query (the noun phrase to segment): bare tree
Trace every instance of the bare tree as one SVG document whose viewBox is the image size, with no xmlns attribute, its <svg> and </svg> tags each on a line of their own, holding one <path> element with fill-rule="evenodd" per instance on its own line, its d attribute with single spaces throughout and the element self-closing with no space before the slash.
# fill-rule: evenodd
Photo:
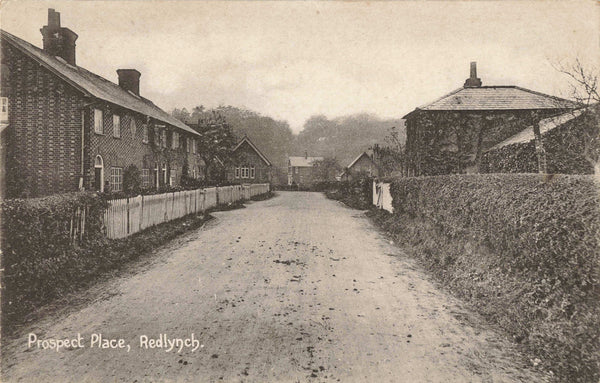
<svg viewBox="0 0 600 383">
<path fill-rule="evenodd" d="M 553 65 L 555 69 L 564 74 L 569 78 L 571 87 L 570 92 L 570 96 L 583 106 L 581 109 L 573 110 L 572 113 L 576 113 L 575 117 L 580 118 L 584 128 L 583 147 L 583 157 L 593 166 L 595 175 L 600 176 L 600 99 L 599 81 L 598 68 L 584 65 L 577 57 L 574 62 L 568 63 L 560 63 Z"/>
</svg>

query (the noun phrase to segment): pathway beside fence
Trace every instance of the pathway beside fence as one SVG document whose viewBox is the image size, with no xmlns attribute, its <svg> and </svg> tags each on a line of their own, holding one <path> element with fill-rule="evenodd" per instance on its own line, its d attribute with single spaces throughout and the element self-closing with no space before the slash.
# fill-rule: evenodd
<svg viewBox="0 0 600 383">
<path fill-rule="evenodd" d="M 189 214 L 201 212 L 216 206 L 249 199 L 254 196 L 266 193 L 270 190 L 269 184 L 253 184 L 251 185 L 238 185 L 200 189 L 153 195 L 147 195 L 113 200 L 109 201 L 109 206 L 104 215 L 104 225 L 107 237 L 113 239 L 122 238 L 158 224 L 182 217 Z"/>
</svg>

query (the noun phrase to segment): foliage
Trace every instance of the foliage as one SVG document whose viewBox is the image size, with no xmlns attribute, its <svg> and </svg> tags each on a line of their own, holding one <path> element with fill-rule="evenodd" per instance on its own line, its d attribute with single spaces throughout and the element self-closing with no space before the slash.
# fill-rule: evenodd
<svg viewBox="0 0 600 383">
<path fill-rule="evenodd" d="M 547 172 L 551 174 L 594 174 L 594 167 L 596 163 L 597 153 L 600 149 L 597 137 L 599 133 L 599 117 L 598 108 L 592 107 L 582 112 L 583 114 L 566 123 L 547 132 L 542 135 L 547 158 Z M 511 173 L 537 172 L 538 168 L 537 156 L 535 150 L 535 142 L 532 140 L 527 142 L 508 145 L 486 152 L 482 159 L 482 172 L 491 173 Z"/>
<path fill-rule="evenodd" d="M 20 199 L 4 200 L 2 204 L 3 236 L 2 249 L 5 272 L 4 277 L 3 305 L 10 305 L 12 311 L 20 311 L 30 300 L 41 301 L 53 293 L 54 284 L 67 283 L 72 278 L 77 278 L 75 269 L 84 262 L 86 254 L 77 250 L 102 241 L 102 216 L 107 205 L 105 201 L 93 194 L 80 192 L 26 200 Z M 85 211 L 85 231 L 81 235 L 81 241 L 72 234 L 77 222 L 75 213 Z M 73 249 L 78 253 L 73 258 Z M 9 308 L 3 306 L 3 313 Z"/>
<path fill-rule="evenodd" d="M 336 159 L 330 157 L 326 157 L 322 160 L 314 161 L 313 166 L 312 177 L 313 181 L 333 181 L 337 175 L 341 172 L 342 168 Z"/>
<path fill-rule="evenodd" d="M 372 195 L 372 186 L 373 178 L 367 176 L 357 177 L 350 181 L 346 181 L 331 183 L 324 185 L 316 185 L 325 190 L 327 198 L 338 200 L 353 208 L 360 209 L 369 209 L 372 205 L 373 196 Z"/>
<path fill-rule="evenodd" d="M 600 362 L 600 328 L 596 325 L 600 319 L 600 250 L 598 240 L 600 233 L 600 198 L 597 185 L 591 176 L 546 176 L 527 174 L 488 174 L 484 175 L 456 175 L 393 179 L 390 189 L 393 199 L 394 214 L 385 219 L 383 224 L 394 233 L 400 242 L 411 247 L 427 268 L 433 271 L 442 281 L 521 342 L 563 381 L 576 382 L 598 381 Z"/>
<path fill-rule="evenodd" d="M 458 174 L 471 172 L 479 166 L 482 155 L 485 150 L 523 130 L 529 125 L 533 114 L 529 111 L 489 111 L 483 112 L 417 111 L 407 121 L 407 128 L 406 161 L 408 173 L 412 175 L 431 175 Z M 538 118 L 545 118 L 557 113 L 555 109 L 537 113 Z"/>
<path fill-rule="evenodd" d="M 380 170 L 380 176 L 389 175 L 393 172 L 402 171 L 406 168 L 405 141 L 404 131 L 401 131 L 395 127 L 390 128 L 389 133 L 385 139 L 385 145 L 381 146 L 378 144 L 372 145 L 373 155 Z"/>
<path fill-rule="evenodd" d="M 403 143 L 405 139 L 404 119 L 381 119 L 369 114 L 356 114 L 332 119 L 319 115 L 310 117 L 305 123 L 302 130 L 298 135 L 293 153 L 302 154 L 306 151 L 321 156 L 337 158 L 342 166 L 348 166 L 357 155 L 373 145 L 383 143 L 388 135 L 390 126 L 396 126 L 397 138 Z"/>
<path fill-rule="evenodd" d="M 142 185 L 141 174 L 139 169 L 136 165 L 132 164 L 125 168 L 123 176 L 123 189 L 126 194 L 139 194 L 142 188 L 141 185 Z"/>
<path fill-rule="evenodd" d="M 207 110 L 200 106 L 193 109 L 192 114 L 183 109 L 176 109 L 172 112 L 175 117 L 180 116 L 182 120 L 194 124 L 204 119 L 209 116 L 214 112 L 223 117 L 236 137 L 240 138 L 246 135 L 257 145 L 262 153 L 273 163 L 274 167 L 283 173 L 282 181 L 287 181 L 287 160 L 288 154 L 293 153 L 295 138 L 287 122 L 275 120 L 267 116 L 248 110 L 231 106 L 220 106 L 211 110 Z"/>
</svg>

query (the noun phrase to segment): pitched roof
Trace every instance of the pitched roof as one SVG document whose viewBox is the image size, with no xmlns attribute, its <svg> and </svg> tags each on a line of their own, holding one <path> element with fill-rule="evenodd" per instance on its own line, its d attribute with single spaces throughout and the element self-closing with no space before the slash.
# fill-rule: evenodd
<svg viewBox="0 0 600 383">
<path fill-rule="evenodd" d="M 540 132 L 542 135 L 557 127 L 558 127 L 578 117 L 583 113 L 583 109 L 565 113 L 560 115 L 544 119 L 540 121 Z M 488 150 L 489 151 L 498 149 L 508 145 L 520 143 L 526 143 L 535 139 L 533 128 L 530 126 L 520 132 L 495 145 Z"/>
<path fill-rule="evenodd" d="M 415 110 L 449 111 L 498 110 L 529 110 L 574 108 L 581 107 L 578 103 L 572 101 L 530 90 L 516 86 L 482 86 L 480 87 L 474 87 L 460 88 L 428 104 L 419 107 Z M 403 117 L 405 118 L 414 112 L 414 111 Z"/>
<path fill-rule="evenodd" d="M 63 60 L 48 54 L 41 49 L 3 30 L 0 30 L 0 35 L 2 39 L 7 41 L 25 54 L 41 64 L 53 73 L 69 83 L 83 93 L 125 108 L 151 117 L 162 122 L 172 125 L 194 135 L 200 135 L 195 131 L 180 121 L 158 107 L 149 100 L 138 96 L 125 90 L 116 84 L 79 66 L 73 66 L 68 64 Z"/>
<path fill-rule="evenodd" d="M 251 141 L 247 136 L 244 136 L 241 141 L 237 144 L 233 151 L 234 152 L 245 142 L 250 145 L 250 146 L 259 156 L 268 166 L 269 166 L 273 165 L 271 163 L 260 151 Z"/>
<path fill-rule="evenodd" d="M 361 157 L 366 156 L 372 162 L 373 162 L 372 158 L 369 156 L 367 152 L 362 152 L 355 160 L 350 163 L 347 168 L 352 168 Z"/>
<path fill-rule="evenodd" d="M 290 166 L 295 167 L 312 167 L 314 162 L 323 160 L 323 157 L 314 157 L 294 156 L 290 156 L 289 158 Z"/>
</svg>

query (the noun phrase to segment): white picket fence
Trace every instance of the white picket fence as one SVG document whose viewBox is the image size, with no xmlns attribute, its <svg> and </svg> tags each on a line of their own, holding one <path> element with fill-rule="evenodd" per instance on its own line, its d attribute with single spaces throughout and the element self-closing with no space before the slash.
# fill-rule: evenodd
<svg viewBox="0 0 600 383">
<path fill-rule="evenodd" d="M 390 184 L 374 180 L 373 185 L 373 205 L 377 206 L 378 208 L 386 210 L 393 213 L 392 198 L 390 191 Z"/>
<path fill-rule="evenodd" d="M 201 212 L 216 206 L 249 199 L 254 196 L 266 193 L 270 190 L 270 184 L 250 184 L 208 188 L 177 192 L 133 197 L 109 201 L 109 206 L 104 215 L 104 226 L 107 237 L 113 239 L 122 238 L 138 232 L 154 225 L 169 221 L 189 214 Z"/>
</svg>

